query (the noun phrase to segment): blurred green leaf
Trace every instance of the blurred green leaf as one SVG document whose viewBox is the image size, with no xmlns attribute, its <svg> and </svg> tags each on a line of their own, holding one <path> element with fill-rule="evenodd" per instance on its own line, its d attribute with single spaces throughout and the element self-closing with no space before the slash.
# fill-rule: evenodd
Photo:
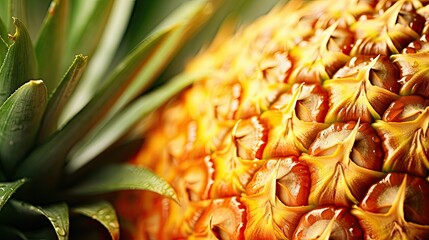
<svg viewBox="0 0 429 240">
<path fill-rule="evenodd" d="M 196 74 L 182 74 L 172 79 L 164 86 L 141 97 L 125 109 L 117 114 L 101 128 L 100 128 L 78 146 L 78 150 L 74 152 L 70 157 L 70 161 L 67 167 L 67 171 L 73 172 L 88 162 L 117 141 L 120 137 L 124 135 L 134 126 L 138 123 L 146 116 L 194 81 L 211 74 L 203 71 Z"/>
<path fill-rule="evenodd" d="M 166 182 L 151 171 L 147 169 L 135 165 L 127 164 L 116 164 L 107 164 L 83 179 L 82 182 L 78 183 L 66 193 L 73 195 L 90 195 L 101 194 L 123 190 L 146 190 L 154 192 L 170 198 L 178 202 L 177 197 L 172 187 Z"/>
<path fill-rule="evenodd" d="M 33 80 L 23 85 L 8 98 L 0 107 L 0 157 L 3 169 L 9 174 L 20 162 L 34 145 L 39 128 L 45 109 L 47 102 L 47 95 L 46 88 L 41 79 L 37 81 Z"/>
<path fill-rule="evenodd" d="M 6 26 L 5 26 L 3 21 L 0 17 L 0 38 L 6 43 L 7 40 L 8 42 L 8 32 Z"/>
<path fill-rule="evenodd" d="M 32 79 L 35 79 L 36 75 L 37 64 L 31 40 L 25 27 L 21 21 L 15 18 L 14 22 L 16 26 L 16 31 L 12 38 L 13 42 L 10 46 L 0 70 L 0 104 L 4 102 L 13 92 L 26 82 Z"/>
<path fill-rule="evenodd" d="M 65 59 L 71 59 L 76 55 L 81 53 L 88 56 L 92 56 L 98 44 L 104 30 L 112 8 L 114 0 L 74 0 L 70 2 L 71 11 L 70 14 L 69 28 L 67 29 L 68 37 L 66 47 Z"/>
<path fill-rule="evenodd" d="M 0 36 L 0 63 L 4 63 L 3 62 L 8 50 L 8 46 L 4 40 Z"/>
<path fill-rule="evenodd" d="M 115 69 L 111 76 L 101 88 L 90 102 L 59 131 L 50 138 L 46 143 L 35 149 L 23 163 L 18 168 L 15 177 L 26 176 L 26 177 L 37 178 L 44 182 L 44 189 L 49 189 L 48 184 L 53 184 L 52 187 L 58 182 L 67 155 L 72 148 L 78 142 L 101 120 L 124 92 L 125 89 L 129 89 L 135 72 L 147 64 L 144 60 L 153 60 L 147 54 L 151 53 L 155 45 L 155 49 L 162 48 L 165 39 L 181 29 L 181 25 L 189 25 L 199 24 L 188 20 L 194 20 L 196 16 L 190 16 L 187 14 L 203 15 L 207 14 L 204 3 L 189 2 L 188 7 L 193 7 L 195 11 L 180 11 L 167 22 L 158 28 L 147 38 L 140 45 L 126 60 Z M 43 166 L 43 168 L 34 168 L 34 166 Z M 36 187 L 41 184 L 33 184 Z M 32 191 L 37 191 L 34 187 Z"/>
<path fill-rule="evenodd" d="M 0 16 L 3 21 L 4 25 L 8 31 L 12 31 L 13 27 L 12 21 L 11 20 L 12 18 L 16 18 L 20 19 L 23 23 L 25 26 L 27 22 L 26 5 L 26 0 L 0 0 Z"/>
<path fill-rule="evenodd" d="M 78 83 L 87 64 L 87 56 L 77 55 L 61 81 L 60 85 L 56 88 L 52 94 L 49 99 L 48 105 L 44 117 L 39 134 L 39 141 L 41 142 L 57 130 L 58 126 L 58 120 L 63 109 L 65 105 L 68 101 L 73 93 L 77 84 Z"/>
<path fill-rule="evenodd" d="M 77 206 L 72 208 L 71 211 L 88 217 L 93 219 L 103 225 L 108 231 L 113 240 L 118 240 L 120 235 L 119 234 L 119 223 L 114 208 L 109 202 L 105 201 L 97 201 L 99 202 L 90 203 L 82 205 Z"/>
<path fill-rule="evenodd" d="M 114 57 L 118 47 L 121 43 L 123 34 L 128 25 L 129 18 L 132 12 L 135 1 L 131 1 L 115 0 L 111 15 L 107 23 L 99 44 L 94 54 L 91 58 L 89 65 L 78 86 L 77 91 L 80 93 L 71 100 L 73 101 L 69 106 L 71 112 L 76 112 L 86 104 L 94 94 L 103 80 L 109 73 L 108 69 Z"/>
<path fill-rule="evenodd" d="M 1 235 L 2 239 L 15 240 L 28 240 L 24 233 L 17 229 L 11 227 L 5 226 L 0 226 L 0 237 Z"/>
<path fill-rule="evenodd" d="M 63 203 L 56 204 L 42 207 L 32 205 L 28 203 L 15 200 L 11 202 L 16 208 L 42 215 L 48 219 L 52 225 L 59 240 L 67 240 L 69 235 L 69 210 L 67 204 Z"/>
<path fill-rule="evenodd" d="M 1 182 L 0 185 L 0 211 L 6 203 L 19 187 L 23 185 L 26 181 L 25 179 L 20 179 L 14 182 Z"/>
<path fill-rule="evenodd" d="M 63 65 L 66 35 L 67 31 L 67 26 L 69 2 L 68 0 L 53 0 L 50 6 L 44 21 L 39 35 L 35 43 L 35 50 L 38 63 L 38 69 L 39 77 L 44 80 L 49 92 L 56 88 L 61 78 L 61 74 L 63 73 Z"/>
</svg>

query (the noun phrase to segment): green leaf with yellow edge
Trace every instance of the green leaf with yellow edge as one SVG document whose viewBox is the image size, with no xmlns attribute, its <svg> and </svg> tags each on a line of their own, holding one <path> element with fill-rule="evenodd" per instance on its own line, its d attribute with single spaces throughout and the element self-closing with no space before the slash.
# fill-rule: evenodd
<svg viewBox="0 0 429 240">
<path fill-rule="evenodd" d="M 112 145 L 122 136 L 126 134 L 129 130 L 143 119 L 143 118 L 156 109 L 172 97 L 196 80 L 209 75 L 209 73 L 203 71 L 195 74 L 183 74 L 171 79 L 168 83 L 161 87 L 138 99 L 125 109 L 117 114 L 101 128 L 83 141 L 84 142 L 76 147 L 78 148 L 70 157 L 69 165 L 66 166 L 66 170 L 71 172 L 75 171 Z"/>
<path fill-rule="evenodd" d="M 67 194 L 80 196 L 85 195 L 92 195 L 101 194 L 123 190 L 146 190 L 154 192 L 170 198 L 177 202 L 178 200 L 175 192 L 171 186 L 168 183 L 151 171 L 145 168 L 129 164 L 111 163 L 113 164 L 107 164 L 98 169 L 68 191 Z"/>
<path fill-rule="evenodd" d="M 19 187 L 20 187 L 27 181 L 24 179 L 19 179 L 19 180 L 12 182 L 1 182 L 0 185 L 0 211 L 6 203 Z"/>
<path fill-rule="evenodd" d="M 25 202 L 14 200 L 11 202 L 15 207 L 24 211 L 30 212 L 45 216 L 49 220 L 53 227 L 57 236 L 57 240 L 67 240 L 69 235 L 69 209 L 67 203 L 60 203 L 52 205 L 40 207 L 41 206 L 35 206 Z"/>
<path fill-rule="evenodd" d="M 39 77 L 44 80 L 49 92 L 56 88 L 61 79 L 61 75 L 63 72 L 63 66 L 65 42 L 67 30 L 69 1 L 67 0 L 53 0 L 50 6 L 41 28 L 39 35 L 35 43 L 35 50 L 38 63 L 38 69 Z"/>
<path fill-rule="evenodd" d="M 0 107 L 0 155 L 1 163 L 5 172 L 10 173 L 20 162 L 34 145 L 42 118 L 47 104 L 47 93 L 46 88 L 41 80 L 32 80 L 23 85 L 8 98 Z"/>
<path fill-rule="evenodd" d="M 77 55 L 61 81 L 60 85 L 56 88 L 52 94 L 49 99 L 48 105 L 46 110 L 39 134 L 39 142 L 41 142 L 57 130 L 58 126 L 58 120 L 61 114 L 64 107 L 69 100 L 75 89 L 86 67 L 88 58 L 87 56 Z"/>
<path fill-rule="evenodd" d="M 92 56 L 98 44 L 110 15 L 114 0 L 93 0 L 89 1 L 85 0 L 74 0 L 70 2 L 70 18 L 69 27 L 67 30 L 67 40 L 66 46 L 65 59 L 72 59 L 74 55 L 81 54 Z"/>
<path fill-rule="evenodd" d="M 105 201 L 99 201 L 97 202 L 84 204 L 73 207 L 71 211 L 75 213 L 81 214 L 88 217 L 93 219 L 103 225 L 108 231 L 112 239 L 113 240 L 118 240 L 120 236 L 119 233 L 119 224 L 114 207 L 109 202 Z"/>
<path fill-rule="evenodd" d="M 163 46 L 165 38 L 179 29 L 177 28 L 184 24 L 199 24 L 188 21 L 192 17 L 187 14 L 200 14 L 207 15 L 204 11 L 206 5 L 200 2 L 190 2 L 191 6 L 199 11 L 181 11 L 174 16 L 174 19 L 170 19 L 169 24 L 160 26 L 157 30 L 142 42 L 140 46 L 121 64 L 114 71 L 112 75 L 101 88 L 90 102 L 76 115 L 44 144 L 35 149 L 24 162 L 20 165 L 15 174 L 15 177 L 24 176 L 34 178 L 38 178 L 45 183 L 44 189 L 49 189 L 49 184 L 54 188 L 61 176 L 61 170 L 65 163 L 61 161 L 65 159 L 69 152 L 92 128 L 98 124 L 124 92 L 124 90 L 129 88 L 136 70 L 141 70 L 152 58 L 146 54 L 151 53 L 154 47 L 158 48 Z M 33 166 L 43 166 L 43 168 L 36 168 Z M 37 183 L 33 185 L 37 187 Z M 32 189 L 36 192 L 36 188 Z"/>
<path fill-rule="evenodd" d="M 11 38 L 13 42 L 10 46 L 3 62 L 0 68 L 0 104 L 4 102 L 13 92 L 26 82 L 32 79 L 35 79 L 37 70 L 37 63 L 30 37 L 25 27 L 21 21 L 15 18 L 14 19 L 14 23 L 16 27 L 16 32 Z"/>
</svg>

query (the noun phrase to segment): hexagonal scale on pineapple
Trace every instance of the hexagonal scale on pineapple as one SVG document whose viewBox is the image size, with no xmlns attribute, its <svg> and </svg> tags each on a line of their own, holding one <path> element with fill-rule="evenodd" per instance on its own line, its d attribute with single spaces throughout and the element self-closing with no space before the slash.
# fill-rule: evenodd
<svg viewBox="0 0 429 240">
<path fill-rule="evenodd" d="M 351 25 L 351 30 L 354 31 L 357 39 L 355 44 L 351 52 L 351 56 L 364 55 L 375 55 L 379 54 L 384 55 L 388 55 L 398 53 L 411 42 L 419 38 L 420 34 L 423 29 L 424 25 L 419 23 L 424 22 L 424 18 L 415 12 L 407 11 L 401 11 L 405 1 L 397 1 L 394 5 L 388 8 L 384 11 L 379 11 L 380 16 L 376 16 L 372 19 L 362 19 Z"/>
<path fill-rule="evenodd" d="M 242 201 L 247 208 L 247 224 L 245 234 L 246 238 L 265 239 L 280 239 L 291 238 L 294 229 L 302 214 L 311 209 L 313 207 L 307 205 L 308 191 L 309 193 L 310 178 L 307 166 L 299 162 L 296 157 L 287 157 L 289 158 L 272 159 L 265 163 L 261 169 L 256 172 L 252 180 L 247 186 L 245 194 L 242 197 Z"/>
<path fill-rule="evenodd" d="M 331 123 L 337 121 L 356 121 L 359 119 L 363 122 L 371 122 L 375 119 L 381 119 L 382 114 L 392 101 L 396 100 L 399 96 L 389 90 L 375 85 L 378 79 L 370 79 L 371 76 L 378 76 L 376 75 L 370 75 L 371 71 L 377 63 L 379 57 L 376 57 L 368 64 L 359 69 L 356 77 L 340 78 L 325 81 L 323 85 L 326 87 L 330 95 L 330 107 L 326 116 L 325 122 Z"/>
<path fill-rule="evenodd" d="M 400 187 L 393 191 L 397 193 L 393 200 L 389 209 L 385 212 L 377 213 L 379 212 L 371 212 L 364 209 L 362 205 L 358 206 L 354 206 L 351 212 L 359 221 L 365 232 L 368 239 L 426 239 L 429 234 L 429 225 L 421 225 L 406 220 L 405 217 L 404 206 L 406 202 L 408 176 L 404 176 L 399 186 Z M 377 194 L 377 192 L 373 190 L 368 192 L 369 194 L 373 193 Z M 366 198 L 371 198 L 370 195 Z M 389 196 L 393 194 L 390 192 Z"/>
<path fill-rule="evenodd" d="M 427 56 L 427 52 L 419 52 L 421 53 L 398 54 L 390 56 L 398 66 L 400 70 L 400 78 L 401 87 L 400 94 L 403 95 L 409 95 L 414 94 L 429 98 L 429 61 Z"/>
<path fill-rule="evenodd" d="M 406 178 L 406 185 L 404 201 L 404 214 L 405 220 L 419 224 L 425 225 L 429 225 L 429 215 L 423 213 L 429 212 L 429 207 L 423 203 L 429 202 L 429 183 L 423 178 L 413 176 L 408 174 L 398 173 L 389 173 L 387 176 L 372 186 L 368 191 L 364 199 L 361 201 L 360 206 L 363 210 L 375 213 L 387 213 L 394 204 L 394 202 L 404 178 Z"/>
<path fill-rule="evenodd" d="M 373 183 L 382 178 L 384 174 L 380 172 L 382 157 L 382 153 L 379 140 L 373 129 L 366 123 L 362 124 L 352 122 L 348 123 L 336 123 L 320 133 L 309 149 L 308 155 L 304 153 L 299 159 L 307 163 L 311 174 L 312 184 L 308 202 L 315 205 L 328 204 L 334 204 L 338 206 L 347 206 L 358 203 L 364 196 L 365 191 Z"/>
<path fill-rule="evenodd" d="M 311 87 L 302 84 L 297 87 L 293 87 L 291 92 L 281 96 L 276 103 L 273 104 L 271 109 L 265 112 L 261 116 L 261 121 L 264 122 L 268 129 L 268 139 L 263 154 L 263 158 L 266 159 L 278 157 L 297 156 L 306 151 L 316 136 L 318 132 L 327 127 L 326 124 L 313 121 L 305 121 L 313 118 L 318 119 L 322 118 L 319 114 L 324 115 L 323 108 L 326 104 L 323 92 L 319 97 L 313 97 L 319 101 L 316 103 L 308 104 L 304 103 L 312 98 L 304 99 Z M 308 110 L 309 104 L 311 108 L 322 106 L 321 112 L 312 109 Z M 297 114 L 301 115 L 305 119 L 298 119 Z M 304 111 L 312 113 L 308 114 L 303 113 Z"/>
<path fill-rule="evenodd" d="M 303 216 L 302 217 L 295 231 L 292 239 L 313 239 L 321 240 L 325 239 L 340 240 L 354 240 L 363 239 L 363 232 L 356 218 L 351 214 L 347 208 L 341 208 L 333 206 L 327 206 L 325 207 L 321 207 L 310 211 Z"/>
<path fill-rule="evenodd" d="M 219 199 L 213 200 L 209 206 L 205 210 L 197 222 L 193 233 L 188 239 L 227 239 L 234 240 L 243 239 L 246 218 L 245 217 L 245 209 L 243 205 L 236 196 L 231 198 Z"/>
<path fill-rule="evenodd" d="M 384 120 L 393 119 L 410 120 L 408 121 L 393 122 L 383 121 L 376 121 L 372 125 L 382 140 L 383 149 L 385 153 L 383 165 L 383 171 L 387 172 L 396 171 L 402 172 L 405 171 L 422 177 L 426 176 L 429 168 L 429 138 L 428 134 L 429 126 L 429 106 L 425 106 L 426 100 L 417 97 L 402 98 L 391 105 L 384 117 Z M 405 101 L 410 100 L 410 105 Z"/>
<path fill-rule="evenodd" d="M 289 83 L 300 83 L 304 82 L 309 83 L 320 83 L 325 80 L 331 78 L 336 71 L 348 61 L 350 57 L 342 52 L 341 47 L 337 46 L 333 39 L 333 35 L 336 30 L 338 23 L 338 21 L 325 30 L 317 32 L 315 36 L 307 42 L 300 48 L 292 49 L 291 54 L 292 59 L 294 59 L 294 68 L 288 80 Z M 333 46 L 336 46 L 333 52 L 329 48 Z"/>
</svg>

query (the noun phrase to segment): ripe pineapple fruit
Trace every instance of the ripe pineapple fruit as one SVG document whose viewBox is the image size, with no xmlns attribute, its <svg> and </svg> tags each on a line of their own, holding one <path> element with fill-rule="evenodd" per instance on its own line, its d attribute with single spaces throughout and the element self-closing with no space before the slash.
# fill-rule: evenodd
<svg viewBox="0 0 429 240">
<path fill-rule="evenodd" d="M 327 1 L 292 1 L 274 10 L 232 36 L 231 27 L 226 26 L 211 46 L 189 63 L 185 74 L 205 73 L 199 80 L 154 115 L 152 127 L 140 152 L 133 160 L 135 164 L 149 166 L 171 184 L 178 194 L 179 203 L 151 193 L 121 195 L 117 202 L 122 216 L 135 225 L 129 231 L 138 239 L 427 239 L 429 235 L 429 82 L 428 75 L 429 43 L 429 2 L 416 0 L 363 0 Z"/>
</svg>

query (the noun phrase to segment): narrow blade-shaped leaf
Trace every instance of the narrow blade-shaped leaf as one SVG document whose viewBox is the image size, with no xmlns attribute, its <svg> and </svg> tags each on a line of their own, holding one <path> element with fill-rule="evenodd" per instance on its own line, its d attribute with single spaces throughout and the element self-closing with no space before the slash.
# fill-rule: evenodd
<svg viewBox="0 0 429 240">
<path fill-rule="evenodd" d="M 8 46 L 6 42 L 5 42 L 1 36 L 0 37 L 0 65 L 2 64 L 6 55 L 8 50 Z"/>
<path fill-rule="evenodd" d="M 15 200 L 11 202 L 16 208 L 42 215 L 48 219 L 52 225 L 59 240 L 67 240 L 69 235 L 69 209 L 67 203 L 62 203 L 41 207 L 32 205 L 28 203 Z"/>
<path fill-rule="evenodd" d="M 23 185 L 26 181 L 25 179 L 20 179 L 14 182 L 4 182 L 0 183 L 0 211 L 6 203 L 19 187 Z"/>
<path fill-rule="evenodd" d="M 129 164 L 108 164 L 90 175 L 80 183 L 73 187 L 68 193 L 74 195 L 89 195 L 100 194 L 123 190 L 146 190 L 155 192 L 177 201 L 177 197 L 175 192 L 169 184 L 151 171 L 142 167 Z"/>
<path fill-rule="evenodd" d="M 39 136 L 39 141 L 43 141 L 51 134 L 57 130 L 58 124 L 58 120 L 63 109 L 73 93 L 77 84 L 79 81 L 86 67 L 87 63 L 87 57 L 82 55 L 77 55 L 61 81 L 60 85 L 56 88 L 50 97 L 46 111 L 40 131 Z"/>
<path fill-rule="evenodd" d="M 26 2 L 26 0 L 1 0 L 0 3 L 0 17 L 2 18 L 4 25 L 8 31 L 12 31 L 13 27 L 13 25 L 12 21 L 9 21 L 14 17 L 15 17 L 19 19 L 25 24 L 27 23 Z"/>
<path fill-rule="evenodd" d="M 123 93 L 124 89 L 129 87 L 133 75 L 138 68 L 145 64 L 144 60 L 156 44 L 163 40 L 178 28 L 178 26 L 185 24 L 190 24 L 188 15 L 180 16 L 176 16 L 177 20 L 169 25 L 164 25 L 143 41 L 132 57 L 118 66 L 113 75 L 90 102 L 59 131 L 54 135 L 47 142 L 36 149 L 31 154 L 19 167 L 16 172 L 15 177 L 23 176 L 30 177 L 38 177 L 42 180 L 45 179 L 47 183 L 55 185 L 61 174 L 60 169 L 66 164 L 60 160 L 65 159 L 72 147 L 79 141 L 104 117 L 111 107 Z M 197 14 L 204 14 L 205 4 L 195 4 L 194 1 L 192 6 L 200 10 L 192 13 Z M 34 166 L 45 166 L 41 169 L 35 169 Z M 190 13 L 187 10 L 186 14 Z M 51 174 L 56 173 L 57 175 Z"/>
<path fill-rule="evenodd" d="M 77 146 L 78 150 L 76 150 L 70 158 L 69 164 L 66 169 L 71 172 L 75 171 L 95 157 L 114 143 L 147 115 L 160 106 L 177 93 L 190 84 L 195 80 L 209 75 L 209 73 L 202 72 L 195 74 L 182 74 L 172 79 L 164 86 L 142 97 L 133 103 L 123 111 L 117 114 L 105 125 L 92 134 L 81 144 Z"/>
<path fill-rule="evenodd" d="M 23 84 L 31 79 L 36 79 L 36 69 L 37 64 L 31 40 L 29 35 L 25 27 L 21 21 L 15 18 L 14 19 L 14 23 L 16 27 L 16 31 L 12 38 L 13 43 L 10 46 L 0 69 L 0 104 L 4 102 L 11 94 Z"/>
<path fill-rule="evenodd" d="M 2 41 L 6 41 L 4 42 L 8 41 L 8 32 L 6 26 L 5 26 L 3 21 L 0 16 L 0 38 L 4 40 Z"/>
<path fill-rule="evenodd" d="M 77 206 L 72 208 L 71 211 L 88 217 L 93 219 L 103 225 L 108 231 L 112 239 L 113 240 L 118 240 L 120 235 L 119 224 L 114 207 L 110 203 L 106 201 L 100 201 L 96 202 Z"/>
<path fill-rule="evenodd" d="M 15 239 L 28 240 L 24 233 L 17 229 L 11 227 L 5 226 L 0 226 L 0 235 L 2 238 L 3 239 Z"/>
<path fill-rule="evenodd" d="M 91 98 L 98 88 L 100 83 L 109 73 L 108 69 L 111 65 L 117 51 L 118 47 L 122 42 L 123 33 L 127 30 L 128 23 L 132 12 L 135 1 L 129 1 L 115 0 L 111 15 L 106 24 L 106 28 L 103 33 L 98 46 L 92 57 L 88 68 L 78 86 L 78 94 L 72 99 L 73 103 L 69 105 L 71 112 L 75 112 L 82 108 Z"/>
<path fill-rule="evenodd" d="M 63 70 L 63 62 L 67 25 L 69 0 L 53 0 L 50 6 L 44 21 L 39 35 L 35 43 L 35 48 L 38 65 L 38 69 L 39 77 L 44 80 L 49 92 L 52 92 L 60 81 Z"/>
<path fill-rule="evenodd" d="M 110 14 L 114 0 L 94 0 L 90 1 L 84 0 L 74 0 L 70 2 L 71 10 L 66 49 L 65 55 L 66 59 L 71 59 L 76 55 L 82 53 L 89 56 L 92 56 L 99 42 Z"/>
<path fill-rule="evenodd" d="M 21 87 L 8 98 L 0 107 L 0 157 L 2 165 L 5 171 L 10 173 L 20 162 L 34 145 L 39 127 L 44 113 L 47 102 L 47 93 L 46 88 L 41 80 L 36 81 L 32 80 Z"/>
</svg>

